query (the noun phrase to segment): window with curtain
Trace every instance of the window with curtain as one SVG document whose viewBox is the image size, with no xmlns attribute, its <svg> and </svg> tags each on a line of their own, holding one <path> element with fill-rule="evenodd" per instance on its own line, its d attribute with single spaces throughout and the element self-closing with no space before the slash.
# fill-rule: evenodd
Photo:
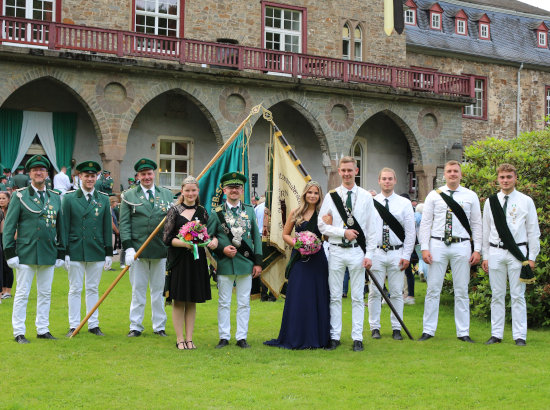
<svg viewBox="0 0 550 410">
<path fill-rule="evenodd" d="M 135 0 L 135 31 L 141 33 L 172 37 L 178 37 L 180 18 L 180 0 Z"/>
<path fill-rule="evenodd" d="M 158 165 L 159 185 L 163 186 L 170 189 L 180 189 L 182 180 L 192 172 L 192 151 L 193 145 L 192 140 L 188 138 L 166 137 L 160 137 L 158 145 Z"/>
</svg>

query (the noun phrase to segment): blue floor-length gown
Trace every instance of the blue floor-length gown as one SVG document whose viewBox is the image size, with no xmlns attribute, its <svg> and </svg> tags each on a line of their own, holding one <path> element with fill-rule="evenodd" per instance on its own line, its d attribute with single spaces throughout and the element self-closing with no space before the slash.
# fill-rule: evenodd
<svg viewBox="0 0 550 410">
<path fill-rule="evenodd" d="M 283 347 L 289 349 L 308 349 L 327 347 L 330 337 L 329 297 L 328 276 L 328 263 L 323 247 L 319 252 L 296 262 L 290 271 L 285 303 L 279 337 L 263 343 L 269 346 Z M 304 231 L 308 221 L 304 221 L 295 227 L 297 232 Z M 314 233 L 320 237 L 320 232 L 316 228 Z"/>
</svg>

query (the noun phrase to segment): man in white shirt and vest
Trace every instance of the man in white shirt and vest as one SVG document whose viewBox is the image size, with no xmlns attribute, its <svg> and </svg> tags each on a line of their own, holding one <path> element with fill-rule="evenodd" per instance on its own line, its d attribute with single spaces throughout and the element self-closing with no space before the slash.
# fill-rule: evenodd
<svg viewBox="0 0 550 410">
<path fill-rule="evenodd" d="M 391 302 L 399 315 L 403 317 L 403 306 L 404 270 L 410 265 L 410 258 L 413 251 L 416 235 L 413 207 L 410 200 L 395 194 L 394 189 L 397 182 L 395 171 L 390 168 L 383 168 L 379 174 L 378 182 L 382 192 L 374 197 L 375 205 L 377 209 L 374 216 L 377 242 L 377 247 L 373 258 L 372 273 L 380 284 L 384 283 L 387 275 Z M 381 294 L 375 286 L 370 287 L 368 299 L 369 321 L 372 339 L 380 339 Z M 398 319 L 391 313 L 392 337 L 396 340 L 402 340 L 401 327 Z M 399 225 L 396 225 L 399 235 L 392 230 L 391 224 L 384 220 L 381 212 L 377 203 L 391 214 Z M 404 240 L 399 239 L 400 234 L 404 236 Z"/>
<path fill-rule="evenodd" d="M 530 197 L 516 190 L 517 174 L 516 168 L 510 164 L 503 164 L 497 169 L 498 181 L 501 190 L 496 196 L 497 203 L 489 203 L 496 198 L 487 199 L 484 206 L 483 223 L 483 258 L 482 267 L 489 275 L 492 294 L 491 305 L 491 337 L 485 344 L 494 344 L 502 341 L 504 331 L 505 313 L 506 279 L 508 278 L 510 290 L 512 319 L 512 336 L 517 346 L 526 346 L 527 324 L 526 302 L 524 297 L 526 282 L 521 278 L 522 264 L 526 264 L 533 270 L 536 258 L 540 251 L 540 231 L 535 204 Z M 506 225 L 514 243 L 506 243 L 505 239 L 500 237 L 499 232 L 506 234 L 504 225 Z M 501 206 L 503 213 L 500 218 L 492 212 L 501 210 L 492 206 Z M 523 260 L 519 260 L 511 248 L 515 246 Z"/>
<path fill-rule="evenodd" d="M 470 276 L 470 266 L 479 264 L 482 238 L 482 225 L 479 199 L 476 193 L 459 185 L 462 177 L 460 162 L 455 161 L 449 161 L 445 164 L 444 171 L 445 185 L 429 193 L 426 199 L 419 234 L 423 260 L 430 265 L 430 274 L 428 278 L 423 320 L 423 332 L 420 341 L 428 340 L 434 336 L 437 328 L 440 295 L 447 267 L 450 262 L 452 273 L 455 305 L 454 307 L 457 338 L 462 341 L 473 343 L 469 335 L 469 328 L 470 320 L 468 287 Z M 448 200 L 464 211 L 466 227 L 456 214 L 444 199 L 445 194 Z"/>
<path fill-rule="evenodd" d="M 375 211 L 372 197 L 367 191 L 355 185 L 355 177 L 358 172 L 356 161 L 353 157 L 346 156 L 340 159 L 338 171 L 343 183 L 325 197 L 319 215 L 323 216 L 332 215 L 332 223 L 328 224 L 319 217 L 318 226 L 321 233 L 329 238 L 330 250 L 328 259 L 329 269 L 330 311 L 331 333 L 329 345 L 326 350 L 334 350 L 339 346 L 342 326 L 342 285 L 346 268 L 349 270 L 351 290 L 352 308 L 352 338 L 354 351 L 362 351 L 364 312 L 363 292 L 365 280 L 365 269 L 370 269 L 374 252 L 376 248 L 376 242 L 374 222 Z M 363 235 L 358 231 L 359 226 Z"/>
</svg>

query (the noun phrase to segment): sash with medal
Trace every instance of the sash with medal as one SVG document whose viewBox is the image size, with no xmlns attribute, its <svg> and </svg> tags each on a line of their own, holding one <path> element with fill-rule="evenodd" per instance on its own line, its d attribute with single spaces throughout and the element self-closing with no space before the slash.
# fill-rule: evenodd
<svg viewBox="0 0 550 410">
<path fill-rule="evenodd" d="M 449 195 L 443 192 L 439 188 L 434 192 L 438 193 L 447 205 L 456 216 L 459 221 L 464 228 L 466 230 L 470 237 L 471 250 L 474 252 L 474 246 L 472 233 L 470 225 L 467 217 L 462 207 Z"/>
<path fill-rule="evenodd" d="M 346 207 L 344 205 L 341 198 L 336 191 L 331 191 L 330 195 L 337 209 L 340 216 L 344 222 L 348 229 L 352 229 L 357 231 L 358 233 L 356 240 L 363 252 L 366 252 L 366 238 L 362 229 L 359 224 L 355 219 L 352 214 L 350 210 Z"/>
<path fill-rule="evenodd" d="M 389 227 L 403 243 L 405 239 L 405 232 L 403 227 L 400 222 L 396 219 L 390 211 L 384 207 L 381 203 L 376 200 L 373 200 L 375 207 L 377 210 L 384 223 L 389 226 Z"/>
<path fill-rule="evenodd" d="M 253 262 L 254 265 L 256 265 L 256 260 L 254 256 L 254 253 L 248 244 L 243 240 L 237 241 L 234 236 L 231 230 L 226 221 L 224 213 L 222 209 L 221 209 L 216 212 L 217 215 L 221 223 L 222 228 L 232 243 L 237 249 L 237 252 L 246 258 Z"/>
<path fill-rule="evenodd" d="M 527 258 L 523 254 L 515 241 L 506 221 L 506 216 L 496 194 L 493 194 L 489 199 L 491 210 L 496 228 L 500 238 L 506 249 L 517 259 L 522 263 L 522 266 L 520 276 L 520 281 L 526 283 L 531 284 L 535 282 L 535 277 Z"/>
</svg>

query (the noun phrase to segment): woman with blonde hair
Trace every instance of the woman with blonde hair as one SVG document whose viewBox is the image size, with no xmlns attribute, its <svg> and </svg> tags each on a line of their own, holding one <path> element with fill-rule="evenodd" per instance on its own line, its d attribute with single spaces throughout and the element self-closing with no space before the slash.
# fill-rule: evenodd
<svg viewBox="0 0 550 410">
<path fill-rule="evenodd" d="M 163 239 L 168 248 L 167 270 L 170 272 L 169 295 L 173 302 L 173 310 L 172 317 L 177 339 L 176 346 L 179 350 L 195 349 L 196 347 L 192 340 L 196 315 L 196 303 L 203 303 L 211 298 L 210 282 L 205 250 L 202 246 L 198 249 L 198 259 L 194 259 L 193 246 L 180 240 L 177 236 L 181 227 L 190 221 L 198 221 L 206 227 L 208 216 L 207 212 L 199 203 L 199 189 L 197 180 L 191 176 L 187 176 L 183 181 L 181 187 L 181 194 L 175 204 L 167 213 Z M 217 248 L 217 238 L 212 238 L 211 242 L 207 246 L 211 249 Z"/>
<path fill-rule="evenodd" d="M 308 349 L 321 348 L 328 345 L 330 337 L 328 272 L 327 259 L 322 245 L 320 250 L 315 254 L 300 258 L 298 251 L 294 249 L 287 269 L 288 275 L 288 286 L 279 337 L 263 343 L 267 345 L 292 349 Z M 317 182 L 311 181 L 306 186 L 302 194 L 299 207 L 291 212 L 285 224 L 283 231 L 283 240 L 293 248 L 294 242 L 291 234 L 294 229 L 296 233 L 306 231 L 314 233 L 321 240 L 321 235 L 317 226 L 317 219 L 323 196 L 321 187 Z"/>
</svg>

